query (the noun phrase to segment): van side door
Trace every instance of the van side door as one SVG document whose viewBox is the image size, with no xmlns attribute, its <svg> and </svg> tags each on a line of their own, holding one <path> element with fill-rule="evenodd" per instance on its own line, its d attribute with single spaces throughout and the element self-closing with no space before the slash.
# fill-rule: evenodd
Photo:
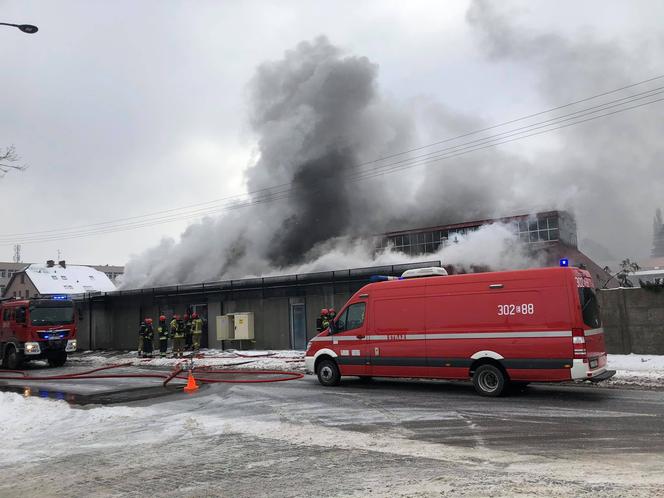
<svg viewBox="0 0 664 498">
<path fill-rule="evenodd" d="M 379 376 L 408 377 L 425 377 L 428 373 L 425 327 L 425 301 L 422 297 L 423 287 L 411 289 L 407 288 L 395 295 L 378 295 L 374 297 L 372 313 L 373 323 L 370 348 L 371 358 L 370 375 Z"/>
</svg>

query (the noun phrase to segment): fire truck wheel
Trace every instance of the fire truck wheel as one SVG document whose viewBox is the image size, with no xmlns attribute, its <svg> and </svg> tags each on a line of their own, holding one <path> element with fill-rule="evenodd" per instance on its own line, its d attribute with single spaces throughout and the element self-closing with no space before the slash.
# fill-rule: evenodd
<svg viewBox="0 0 664 498">
<path fill-rule="evenodd" d="M 3 368 L 11 370 L 17 370 L 21 366 L 22 360 L 22 356 L 16 349 L 13 345 L 9 345 L 6 349 L 3 361 Z"/>
<path fill-rule="evenodd" d="M 317 375 L 320 383 L 324 386 L 335 386 L 339 384 L 341 375 L 339 369 L 337 365 L 333 360 L 329 359 L 323 359 L 319 364 L 317 370 Z"/>
<path fill-rule="evenodd" d="M 49 357 L 48 362 L 50 367 L 60 367 L 64 365 L 67 359 L 67 354 L 66 352 L 64 353 L 59 353 Z"/>
<path fill-rule="evenodd" d="M 501 395 L 506 387 L 507 381 L 505 374 L 500 368 L 490 364 L 485 364 L 478 367 L 473 376 L 473 382 L 476 392 L 483 396 L 487 396 L 496 397 Z"/>
</svg>

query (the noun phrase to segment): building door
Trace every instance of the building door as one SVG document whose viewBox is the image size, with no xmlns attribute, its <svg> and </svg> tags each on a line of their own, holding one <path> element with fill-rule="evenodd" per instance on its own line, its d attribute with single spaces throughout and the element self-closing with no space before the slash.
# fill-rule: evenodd
<svg viewBox="0 0 664 498">
<path fill-rule="evenodd" d="M 305 350 L 307 341 L 305 303 L 294 303 L 290 305 L 291 344 L 293 349 L 300 350 Z"/>
</svg>

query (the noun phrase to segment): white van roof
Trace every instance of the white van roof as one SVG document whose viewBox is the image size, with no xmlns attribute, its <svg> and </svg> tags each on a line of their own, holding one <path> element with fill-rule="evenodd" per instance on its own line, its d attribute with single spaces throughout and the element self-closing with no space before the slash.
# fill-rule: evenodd
<svg viewBox="0 0 664 498">
<path fill-rule="evenodd" d="M 447 271 L 441 267 L 430 267 L 426 268 L 422 268 L 406 270 L 401 276 L 402 279 L 411 278 L 427 277 L 436 276 L 444 276 L 448 275 Z"/>
</svg>

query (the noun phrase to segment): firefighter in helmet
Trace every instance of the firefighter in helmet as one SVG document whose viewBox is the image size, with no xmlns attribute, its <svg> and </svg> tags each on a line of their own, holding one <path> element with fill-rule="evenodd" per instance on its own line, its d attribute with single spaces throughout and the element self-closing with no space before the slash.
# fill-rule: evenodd
<svg viewBox="0 0 664 498">
<path fill-rule="evenodd" d="M 192 333 L 192 340 L 193 350 L 197 352 L 200 350 L 200 346 L 203 329 L 203 321 L 195 311 L 192 315 L 192 327 L 191 325 Z"/>
<path fill-rule="evenodd" d="M 185 350 L 192 350 L 192 343 L 193 339 L 192 334 L 192 322 L 190 314 L 185 313 L 183 319 L 183 323 L 185 339 Z"/>
<path fill-rule="evenodd" d="M 144 338 L 147 328 L 145 321 L 141 321 L 139 328 L 139 334 L 137 354 L 139 358 L 143 356 L 143 354 Z"/>
<path fill-rule="evenodd" d="M 322 330 L 326 330 L 329 326 L 329 310 L 327 309 L 322 309 L 321 312 L 321 324 Z"/>
<path fill-rule="evenodd" d="M 151 359 L 153 351 L 153 344 L 154 332 L 152 324 L 153 322 L 152 318 L 147 318 L 144 320 L 145 326 L 145 331 L 143 337 L 143 355 Z"/>
<path fill-rule="evenodd" d="M 331 322 L 335 319 L 336 315 L 336 312 L 334 308 L 330 308 L 328 311 L 328 321 Z"/>
<path fill-rule="evenodd" d="M 173 353 L 174 357 L 182 357 L 184 349 L 184 329 L 183 320 L 180 319 L 179 315 L 174 315 L 171 324 L 171 333 L 173 340 Z"/>
<path fill-rule="evenodd" d="M 157 329 L 159 337 L 160 358 L 166 356 L 169 334 L 169 328 L 166 323 L 166 316 L 162 315 L 159 318 L 159 324 Z"/>
</svg>

